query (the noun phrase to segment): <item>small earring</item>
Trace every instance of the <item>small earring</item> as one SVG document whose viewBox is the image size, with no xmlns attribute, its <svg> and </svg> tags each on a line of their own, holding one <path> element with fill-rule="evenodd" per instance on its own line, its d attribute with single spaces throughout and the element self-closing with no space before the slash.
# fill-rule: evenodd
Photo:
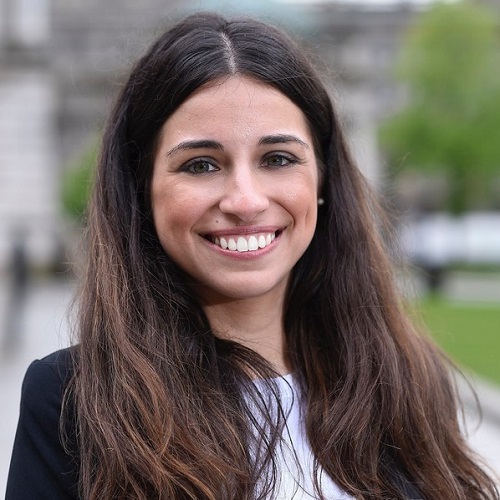
<svg viewBox="0 0 500 500">
<path fill-rule="evenodd" d="M 317 204 L 321 206 L 322 205 L 324 204 L 324 199 L 320 197 L 319 199 L 318 197 Z"/>
</svg>

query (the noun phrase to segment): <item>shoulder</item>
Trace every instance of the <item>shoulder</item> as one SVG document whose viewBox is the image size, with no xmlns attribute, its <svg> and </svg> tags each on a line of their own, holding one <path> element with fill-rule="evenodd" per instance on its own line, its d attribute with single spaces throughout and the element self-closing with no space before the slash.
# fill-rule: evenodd
<svg viewBox="0 0 500 500">
<path fill-rule="evenodd" d="M 51 499 L 71 499 L 76 498 L 78 466 L 78 462 L 75 444 L 74 408 L 69 409 L 70 417 L 66 419 L 64 433 L 68 439 L 66 443 L 69 448 L 63 443 L 61 432 L 61 418 L 63 395 L 73 373 L 74 348 L 68 348 L 32 362 L 26 372 L 22 387 L 20 412 L 18 424 L 11 460 L 7 485 L 7 500 L 14 500 L 30 498 Z"/>
<path fill-rule="evenodd" d="M 25 377 L 24 384 L 33 382 L 36 383 L 40 376 L 45 381 L 49 380 L 49 381 L 63 384 L 68 381 L 71 376 L 73 371 L 75 351 L 75 347 L 70 347 L 52 353 L 40 359 L 33 361 L 29 366 Z"/>
<path fill-rule="evenodd" d="M 21 403 L 22 409 L 36 411 L 37 413 L 41 410 L 58 409 L 58 415 L 62 401 L 62 397 L 65 389 L 73 373 L 73 364 L 74 348 L 69 348 L 57 351 L 41 359 L 33 361 L 28 368 L 23 381 Z"/>
</svg>

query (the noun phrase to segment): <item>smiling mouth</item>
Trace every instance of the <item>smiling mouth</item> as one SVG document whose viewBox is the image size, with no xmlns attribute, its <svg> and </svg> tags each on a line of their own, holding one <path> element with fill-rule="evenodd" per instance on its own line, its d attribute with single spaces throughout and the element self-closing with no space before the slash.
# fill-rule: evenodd
<svg viewBox="0 0 500 500">
<path fill-rule="evenodd" d="M 205 237 L 214 244 L 224 250 L 239 252 L 251 252 L 263 249 L 270 245 L 281 232 L 282 231 L 274 231 L 276 232 L 258 233 L 259 234 L 229 236 L 219 237 L 209 236 Z"/>
</svg>

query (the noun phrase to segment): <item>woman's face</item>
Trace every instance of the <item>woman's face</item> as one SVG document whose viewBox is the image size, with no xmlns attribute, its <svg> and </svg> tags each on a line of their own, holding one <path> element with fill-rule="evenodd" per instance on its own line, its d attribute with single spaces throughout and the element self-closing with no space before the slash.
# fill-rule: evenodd
<svg viewBox="0 0 500 500">
<path fill-rule="evenodd" d="M 302 111 L 284 95 L 274 88 L 248 77 L 230 77 L 200 88 L 189 97 L 163 125 L 154 161 L 151 189 L 152 208 L 155 226 L 164 251 L 195 281 L 200 298 L 207 303 L 254 297 L 278 297 L 285 293 L 288 278 L 293 267 L 309 245 L 316 227 L 319 174 L 310 131 Z"/>
</svg>

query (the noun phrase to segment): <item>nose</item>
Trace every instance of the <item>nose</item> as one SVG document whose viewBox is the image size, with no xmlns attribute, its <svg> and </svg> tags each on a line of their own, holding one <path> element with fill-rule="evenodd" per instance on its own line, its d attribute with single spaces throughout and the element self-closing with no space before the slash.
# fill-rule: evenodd
<svg viewBox="0 0 500 500">
<path fill-rule="evenodd" d="M 242 221 L 249 222 L 255 219 L 257 215 L 266 210 L 269 206 L 269 199 L 266 193 L 264 179 L 260 179 L 258 173 L 249 168 L 236 168 L 228 177 L 225 183 L 224 192 L 219 203 L 219 208 L 223 213 L 235 215 Z"/>
</svg>

